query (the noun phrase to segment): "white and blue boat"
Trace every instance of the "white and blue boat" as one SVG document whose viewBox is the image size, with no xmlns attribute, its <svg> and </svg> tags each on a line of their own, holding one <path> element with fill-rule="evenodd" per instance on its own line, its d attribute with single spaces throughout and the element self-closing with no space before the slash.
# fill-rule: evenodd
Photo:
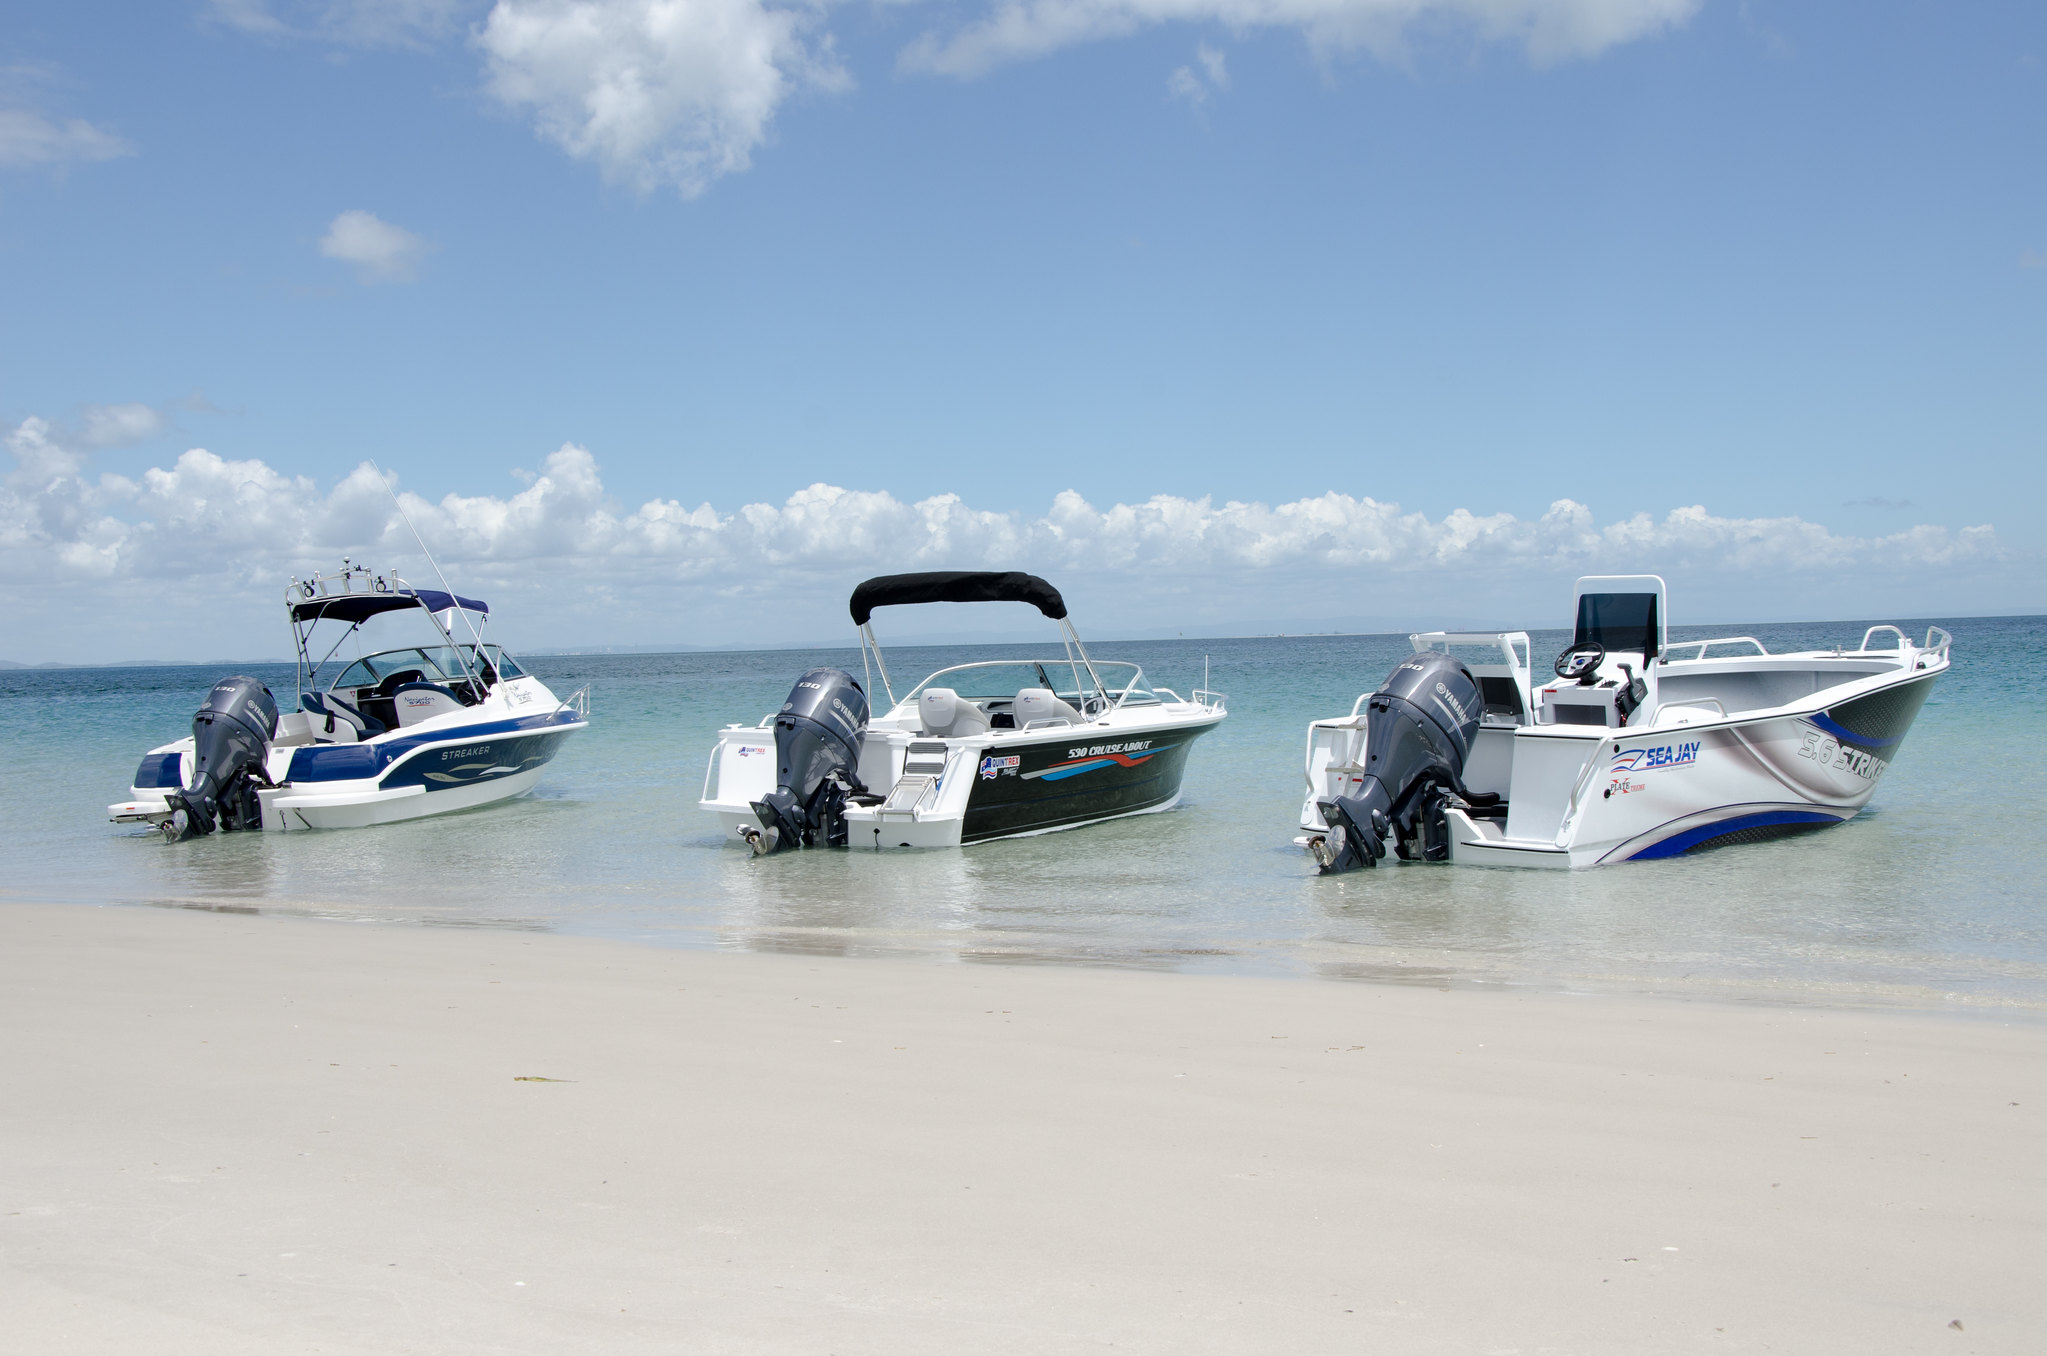
<svg viewBox="0 0 2047 1356">
<path fill-rule="evenodd" d="M 114 822 L 155 824 L 172 841 L 222 830 L 288 830 L 359 827 L 475 808 L 527 793 L 568 737 L 587 726 L 587 687 L 562 700 L 486 635 L 490 609 L 480 600 L 411 585 L 344 560 L 341 571 L 291 582 L 286 603 L 297 652 L 297 709 L 283 712 L 264 683 L 245 676 L 223 678 L 194 719 L 192 736 L 153 749 L 142 758 L 128 800 L 108 807 Z M 366 623 L 425 619 L 428 643 L 371 651 L 363 644 Z M 315 648 L 315 631 L 324 645 L 335 623 L 343 629 L 323 651 Z"/>
<path fill-rule="evenodd" d="M 1565 869 L 1667 858 L 1716 847 L 1759 842 L 1846 822 L 1867 805 L 1937 681 L 1950 667 L 1951 636 L 1935 625 L 1917 645 L 1896 625 L 1870 626 L 1857 647 L 1774 654 L 1750 636 L 1671 642 L 1666 581 L 1655 575 L 1582 577 L 1572 599 L 1577 629 L 1546 680 L 1532 665 L 1527 632 L 1414 634 L 1409 654 L 1377 690 L 1359 695 L 1347 716 L 1316 720 L 1309 727 L 1299 838 L 1325 874 L 1372 866 L 1386 859 Z"/>
</svg>

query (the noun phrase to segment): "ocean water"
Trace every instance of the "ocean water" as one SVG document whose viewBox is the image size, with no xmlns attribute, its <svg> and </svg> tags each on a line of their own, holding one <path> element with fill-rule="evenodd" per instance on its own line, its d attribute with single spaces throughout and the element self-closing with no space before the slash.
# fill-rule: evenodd
<svg viewBox="0 0 2047 1356">
<path fill-rule="evenodd" d="M 664 945 L 1288 974 L 1350 980 L 1634 991 L 2047 1011 L 2047 729 L 2037 717 L 2047 685 L 2047 618 L 1950 620 L 1955 657 L 1866 811 L 1850 824 L 1784 840 L 1570 874 L 1410 864 L 1322 879 L 1294 846 L 1306 721 L 1344 713 L 1408 651 L 1404 636 L 1097 643 L 1096 657 L 1138 661 L 1152 681 L 1187 693 L 1203 676 L 1229 695 L 1230 719 L 1194 748 L 1178 810 L 1036 838 L 924 853 L 814 852 L 754 860 L 697 807 L 716 729 L 776 710 L 797 673 L 817 663 L 859 669 L 857 650 L 534 657 L 529 666 L 560 694 L 591 684 L 593 718 L 526 799 L 458 815 L 350 832 L 223 835 L 180 845 L 105 819 L 145 749 L 185 734 L 217 667 L 0 671 L 0 747 L 12 782 L 0 898 L 278 911 L 362 922 L 550 930 Z M 1858 642 L 1866 622 L 1673 629 L 1673 639 L 1748 632 L 1776 651 Z M 913 680 L 947 662 L 1055 652 L 1055 646 L 890 650 L 891 673 Z M 247 668 L 288 695 L 290 668 Z M 1538 657 L 1562 647 L 1562 632 L 1535 635 Z"/>
</svg>

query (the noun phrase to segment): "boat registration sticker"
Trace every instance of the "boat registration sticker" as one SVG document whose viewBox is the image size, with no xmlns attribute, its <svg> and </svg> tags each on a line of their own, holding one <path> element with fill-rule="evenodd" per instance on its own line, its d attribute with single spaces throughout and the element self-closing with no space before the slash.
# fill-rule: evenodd
<svg viewBox="0 0 2047 1356">
<path fill-rule="evenodd" d="M 1000 757 L 988 756 L 981 761 L 979 772 L 982 779 L 991 781 L 998 776 L 1017 776 L 1020 768 L 1020 757 L 1015 755 Z"/>
</svg>

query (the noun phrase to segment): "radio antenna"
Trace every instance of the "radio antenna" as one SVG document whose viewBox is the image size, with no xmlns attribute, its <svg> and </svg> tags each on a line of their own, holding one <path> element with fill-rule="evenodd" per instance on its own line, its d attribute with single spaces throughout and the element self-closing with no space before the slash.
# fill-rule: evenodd
<svg viewBox="0 0 2047 1356">
<path fill-rule="evenodd" d="M 455 597 L 452 589 L 419 532 L 406 513 L 399 498 L 377 463 L 372 459 L 369 463 L 392 499 L 398 514 L 409 530 L 452 603 Z M 455 605 L 454 610 L 462 615 L 466 626 L 471 632 L 478 660 L 482 658 L 481 650 L 482 644 L 481 636 L 466 609 Z"/>
</svg>

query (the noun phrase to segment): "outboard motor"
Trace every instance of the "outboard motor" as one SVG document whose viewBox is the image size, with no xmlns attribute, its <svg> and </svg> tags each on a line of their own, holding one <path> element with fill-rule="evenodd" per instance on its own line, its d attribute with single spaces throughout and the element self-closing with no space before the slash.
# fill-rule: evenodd
<svg viewBox="0 0 2047 1356">
<path fill-rule="evenodd" d="M 1377 864 L 1387 851 L 1389 838 L 1402 859 L 1445 860 L 1450 848 L 1443 810 L 1453 796 L 1470 805 L 1496 804 L 1498 797 L 1467 793 L 1460 779 L 1485 707 L 1479 685 L 1463 663 L 1443 653 L 1423 651 L 1402 662 L 1367 702 L 1365 776 L 1356 794 L 1318 803 L 1329 833 L 1310 842 L 1324 875 Z"/>
<path fill-rule="evenodd" d="M 262 823 L 257 787 L 270 784 L 264 762 L 279 719 L 275 700 L 265 685 L 250 676 L 231 676 L 216 683 L 193 722 L 194 753 L 192 785 L 165 796 L 174 813 L 160 827 L 170 842 L 211 834 L 217 825 L 224 830 L 257 829 Z"/>
<path fill-rule="evenodd" d="M 840 669 L 817 668 L 802 675 L 775 720 L 778 788 L 752 805 L 762 829 L 747 831 L 747 840 L 757 854 L 819 845 L 845 847 L 848 839 L 843 811 L 848 795 L 865 791 L 856 774 L 870 708 L 859 683 Z"/>
</svg>

